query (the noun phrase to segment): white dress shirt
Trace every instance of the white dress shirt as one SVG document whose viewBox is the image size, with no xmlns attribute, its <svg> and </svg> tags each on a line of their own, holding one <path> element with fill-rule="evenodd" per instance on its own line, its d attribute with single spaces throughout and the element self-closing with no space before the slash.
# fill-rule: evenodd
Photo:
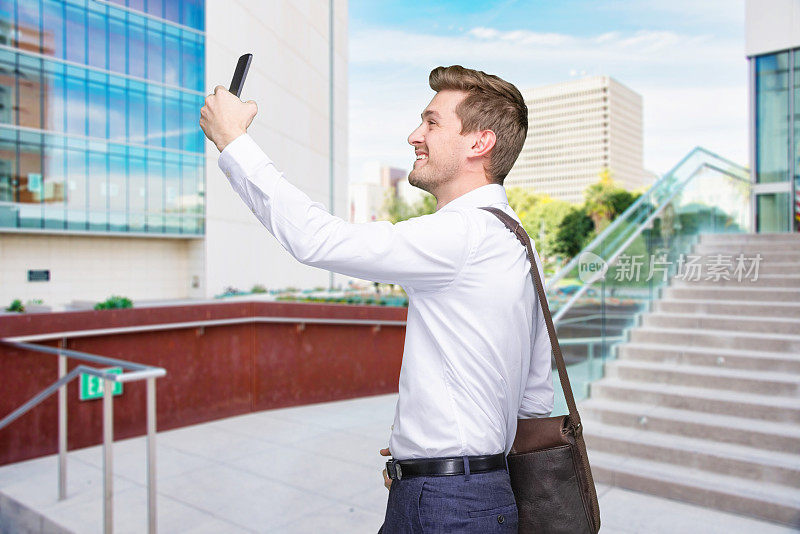
<svg viewBox="0 0 800 534">
<path fill-rule="evenodd" d="M 554 406 L 551 370 L 551 346 L 532 280 L 526 249 L 497 217 L 479 206 L 495 206 L 520 221 L 509 205 L 503 185 L 486 184 L 451 201 L 436 212 L 393 224 L 387 221 L 349 223 L 333 215 L 289 182 L 248 134 L 241 135 L 224 149 L 218 163 L 233 187 L 264 226 L 294 258 L 303 264 L 363 279 L 401 285 L 410 298 L 396 409 L 389 446 L 393 458 L 401 459 L 509 453 L 516 433 L 517 418 L 549 416 Z"/>
</svg>

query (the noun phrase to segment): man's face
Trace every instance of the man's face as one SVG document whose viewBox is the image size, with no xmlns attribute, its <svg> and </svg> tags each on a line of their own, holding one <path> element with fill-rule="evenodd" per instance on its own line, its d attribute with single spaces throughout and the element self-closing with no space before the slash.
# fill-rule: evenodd
<svg viewBox="0 0 800 534">
<path fill-rule="evenodd" d="M 457 176 L 467 159 L 467 152 L 471 144 L 468 138 L 460 134 L 462 124 L 455 111 L 456 106 L 464 99 L 467 93 L 460 91 L 444 90 L 437 93 L 423 112 L 421 125 L 408 137 L 408 142 L 414 147 L 416 159 L 408 178 L 410 184 L 433 194 L 441 185 L 451 181 Z"/>
</svg>

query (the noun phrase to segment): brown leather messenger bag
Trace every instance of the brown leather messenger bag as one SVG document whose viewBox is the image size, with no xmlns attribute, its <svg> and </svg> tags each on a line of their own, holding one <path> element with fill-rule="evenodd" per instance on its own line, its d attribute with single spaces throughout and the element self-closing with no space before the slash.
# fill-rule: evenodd
<svg viewBox="0 0 800 534">
<path fill-rule="evenodd" d="M 519 515 L 519 532 L 543 534 L 597 534 L 600 527 L 599 506 L 582 432 L 582 426 L 573 395 L 543 286 L 529 237 L 520 223 L 498 208 L 481 207 L 497 216 L 527 249 L 533 281 L 544 316 L 568 410 L 568 415 L 543 418 L 519 419 L 515 439 L 508 459 L 508 467 Z"/>
</svg>

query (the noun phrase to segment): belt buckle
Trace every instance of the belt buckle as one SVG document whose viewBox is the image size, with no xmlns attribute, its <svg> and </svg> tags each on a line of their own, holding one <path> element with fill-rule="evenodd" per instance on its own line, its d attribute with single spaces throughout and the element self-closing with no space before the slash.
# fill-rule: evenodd
<svg viewBox="0 0 800 534">
<path fill-rule="evenodd" d="M 386 462 L 387 472 L 390 479 L 394 480 L 398 480 L 402 479 L 402 470 L 398 459 L 393 459 Z"/>
</svg>

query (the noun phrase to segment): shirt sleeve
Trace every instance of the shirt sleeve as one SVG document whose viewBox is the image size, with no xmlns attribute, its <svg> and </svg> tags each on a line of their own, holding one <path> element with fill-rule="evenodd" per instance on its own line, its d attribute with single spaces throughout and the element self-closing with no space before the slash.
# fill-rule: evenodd
<svg viewBox="0 0 800 534">
<path fill-rule="evenodd" d="M 330 214 L 321 203 L 312 201 L 307 195 L 288 182 L 270 159 L 247 134 L 243 134 L 224 148 L 218 163 L 234 189 L 262 224 L 295 259 L 304 264 L 363 279 L 384 283 L 394 283 L 420 291 L 436 291 L 446 288 L 457 277 L 469 254 L 467 216 L 459 210 L 446 210 L 393 224 L 387 220 L 364 223 L 350 223 Z"/>
<path fill-rule="evenodd" d="M 531 361 L 522 401 L 518 414 L 518 418 L 548 417 L 551 415 L 554 405 L 554 393 L 552 371 L 552 347 L 543 313 L 539 302 L 538 293 L 536 291 L 534 320 L 537 326 L 532 329 L 532 338 Z M 545 280 L 538 253 L 532 243 L 533 252 L 536 258 L 541 281 Z"/>
</svg>

